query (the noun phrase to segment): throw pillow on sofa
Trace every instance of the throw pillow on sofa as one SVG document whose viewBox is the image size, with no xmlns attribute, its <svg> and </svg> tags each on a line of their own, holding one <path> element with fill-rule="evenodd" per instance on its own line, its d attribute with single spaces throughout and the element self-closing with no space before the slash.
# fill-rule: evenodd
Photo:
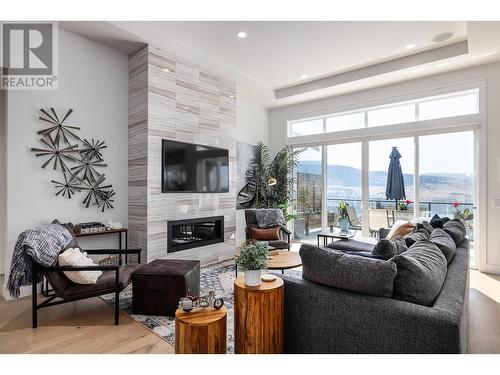
<svg viewBox="0 0 500 375">
<path fill-rule="evenodd" d="M 398 236 L 392 239 L 382 239 L 377 243 L 373 249 L 372 254 L 380 257 L 386 261 L 394 256 L 402 253 L 408 249 L 405 240 L 403 236 Z"/>
<path fill-rule="evenodd" d="M 413 230 L 414 226 L 413 224 L 407 221 L 403 220 L 397 220 L 393 225 L 390 230 L 386 237 L 386 239 L 390 240 L 396 237 L 397 236 L 403 236 L 410 233 Z"/>
<path fill-rule="evenodd" d="M 437 228 L 430 234 L 429 240 L 435 244 L 442 252 L 446 259 L 448 264 L 450 263 L 455 253 L 456 249 L 456 245 L 452 237 L 442 229 Z"/>
<path fill-rule="evenodd" d="M 442 287 L 447 273 L 447 261 L 440 249 L 429 240 L 423 240 L 413 244 L 406 252 L 389 259 L 397 265 L 397 273 L 394 282 L 394 298 L 416 304 L 428 306 L 432 306 Z"/>
<path fill-rule="evenodd" d="M 278 240 L 280 239 L 279 234 L 279 228 L 277 227 L 275 228 L 268 228 L 264 229 L 258 228 L 251 228 L 250 231 L 250 237 L 255 240 L 265 240 L 269 241 L 274 240 Z"/>
<path fill-rule="evenodd" d="M 431 219 L 429 223 L 434 228 L 442 228 L 444 223 L 443 224 L 443 220 L 438 216 L 440 215 L 435 214 Z"/>
<path fill-rule="evenodd" d="M 59 255 L 58 259 L 61 266 L 90 266 L 95 265 L 92 259 L 88 257 L 86 252 L 81 252 L 79 248 L 69 248 Z M 64 274 L 73 282 L 77 284 L 95 284 L 98 278 L 102 275 L 102 271 L 63 271 Z"/>
<path fill-rule="evenodd" d="M 382 260 L 346 254 L 340 251 L 312 245 L 303 244 L 300 249 L 299 253 L 302 259 L 303 269 L 303 279 L 311 281 L 320 284 L 350 291 L 376 296 L 391 297 L 393 293 L 394 278 L 397 270 L 395 263 Z"/>
<path fill-rule="evenodd" d="M 460 220 L 456 219 L 452 219 L 447 222 L 443 225 L 443 230 L 451 236 L 457 246 L 459 244 L 465 239 L 466 235 L 466 230 L 464 225 Z"/>
<path fill-rule="evenodd" d="M 430 235 L 434 229 L 430 224 L 428 221 L 424 221 L 421 223 L 417 223 L 416 226 L 416 230 L 424 230 L 426 231 L 428 235 Z"/>
<path fill-rule="evenodd" d="M 416 242 L 424 240 L 428 240 L 429 236 L 427 230 L 422 228 L 423 229 L 418 229 L 416 226 L 412 233 L 409 234 L 404 236 L 405 241 L 408 248 L 412 246 Z"/>
</svg>

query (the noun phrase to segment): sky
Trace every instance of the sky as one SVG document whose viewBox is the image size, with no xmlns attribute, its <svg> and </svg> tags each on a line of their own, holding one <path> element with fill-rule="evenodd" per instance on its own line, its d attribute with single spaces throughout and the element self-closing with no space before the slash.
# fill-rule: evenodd
<svg viewBox="0 0 500 375">
<path fill-rule="evenodd" d="M 420 155 L 420 174 L 451 173 L 473 174 L 474 161 L 474 138 L 472 130 L 465 132 L 423 136 L 419 137 Z M 397 146 L 399 151 L 402 156 L 401 161 L 403 172 L 411 175 L 414 171 L 414 144 L 413 137 L 405 138 L 375 141 L 369 142 L 369 157 L 370 171 L 386 171 L 389 165 L 389 156 L 393 146 Z M 328 146 L 328 163 L 332 164 L 348 166 L 361 169 L 361 143 L 344 144 Z M 301 160 L 321 160 L 320 147 L 306 149 L 301 155 Z"/>
</svg>

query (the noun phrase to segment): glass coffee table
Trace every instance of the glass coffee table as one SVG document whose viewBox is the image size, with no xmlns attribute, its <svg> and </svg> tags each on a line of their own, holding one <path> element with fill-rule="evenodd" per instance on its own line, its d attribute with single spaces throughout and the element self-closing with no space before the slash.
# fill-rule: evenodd
<svg viewBox="0 0 500 375">
<path fill-rule="evenodd" d="M 349 230 L 345 233 L 344 233 L 339 230 L 335 230 L 332 232 L 322 232 L 317 235 L 317 245 L 320 246 L 320 239 L 322 238 L 323 242 L 323 246 L 326 246 L 328 242 L 328 239 L 332 239 L 347 240 L 352 239 L 355 235 L 356 231 L 354 230 Z"/>
</svg>

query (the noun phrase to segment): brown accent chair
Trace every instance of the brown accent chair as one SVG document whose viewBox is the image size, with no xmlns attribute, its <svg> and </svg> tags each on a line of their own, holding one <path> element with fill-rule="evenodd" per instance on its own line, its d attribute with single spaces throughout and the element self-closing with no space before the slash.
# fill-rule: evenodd
<svg viewBox="0 0 500 375">
<path fill-rule="evenodd" d="M 279 232 L 280 238 L 279 240 L 271 240 L 267 241 L 270 247 L 277 249 L 285 249 L 290 250 L 291 245 L 290 240 L 291 233 L 286 227 L 282 226 L 276 226 L 280 228 Z M 259 228 L 256 218 L 255 213 L 256 209 L 247 209 L 245 211 L 246 229 L 245 227 L 246 235 L 246 240 L 251 239 L 251 233 L 250 235 L 251 228 Z M 266 210 L 265 209 L 258 209 L 260 210 Z"/>
<path fill-rule="evenodd" d="M 141 249 L 117 249 L 115 250 L 103 249 L 97 250 L 85 250 L 88 255 L 96 255 L 109 254 L 118 255 L 117 264 L 113 265 L 71 266 L 61 266 L 57 265 L 48 267 L 38 264 L 32 260 L 33 283 L 32 284 L 32 327 L 37 328 L 38 324 L 37 311 L 42 308 L 103 295 L 113 293 L 115 293 L 115 325 L 119 325 L 119 293 L 130 284 L 132 273 L 140 266 L 141 256 Z M 63 271 L 103 271 L 103 273 L 98 279 L 96 284 L 77 284 L 72 282 L 64 275 Z M 47 298 L 38 305 L 37 298 L 37 281 L 42 275 L 53 289 L 41 292 Z M 122 259 L 122 255 L 126 255 L 126 264 L 130 254 L 136 254 L 138 259 L 138 264 L 127 264 L 123 265 Z"/>
</svg>

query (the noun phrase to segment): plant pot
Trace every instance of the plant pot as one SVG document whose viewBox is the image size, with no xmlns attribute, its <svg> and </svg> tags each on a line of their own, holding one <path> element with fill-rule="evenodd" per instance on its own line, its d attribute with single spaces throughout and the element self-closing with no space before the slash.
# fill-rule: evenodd
<svg viewBox="0 0 500 375">
<path fill-rule="evenodd" d="M 349 226 L 349 220 L 346 218 L 342 218 L 338 220 L 339 227 L 341 232 L 345 233 L 348 232 Z"/>
<path fill-rule="evenodd" d="M 257 270 L 247 270 L 244 272 L 245 280 L 245 284 L 248 286 L 257 286 L 261 285 L 262 281 L 261 280 L 261 270 L 259 269 Z"/>
</svg>

